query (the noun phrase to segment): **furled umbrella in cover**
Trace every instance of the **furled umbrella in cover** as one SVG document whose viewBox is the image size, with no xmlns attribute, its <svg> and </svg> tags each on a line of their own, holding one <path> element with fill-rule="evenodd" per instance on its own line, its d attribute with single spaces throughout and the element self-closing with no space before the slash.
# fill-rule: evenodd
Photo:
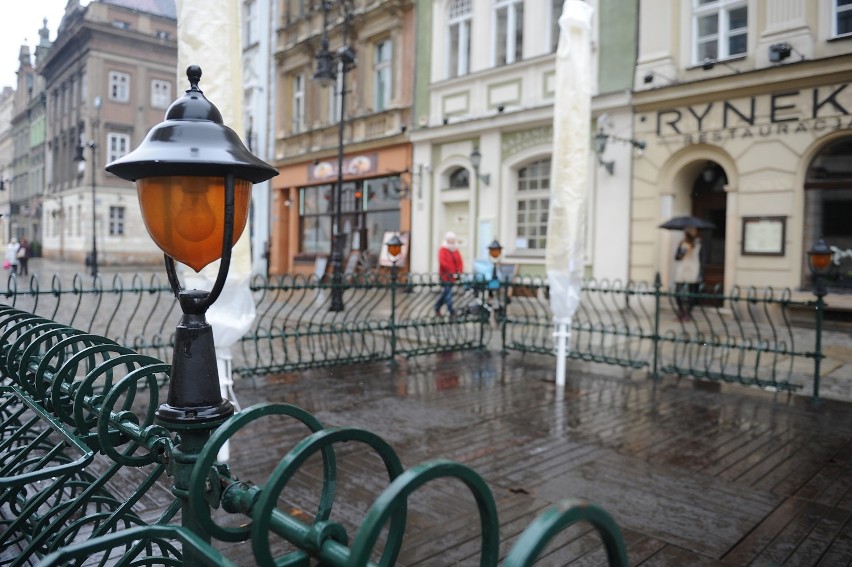
<svg viewBox="0 0 852 567">
<path fill-rule="evenodd" d="M 591 95 L 591 27 L 593 8 L 581 0 L 565 0 L 559 22 L 561 31 L 556 58 L 556 92 L 560 93 L 554 104 L 553 130 L 554 134 L 550 200 L 547 235 L 546 263 L 557 350 L 556 385 L 562 387 L 565 383 L 565 369 L 572 318 L 579 305 L 584 269 L 583 260 L 589 153 L 590 149 Z"/>
</svg>

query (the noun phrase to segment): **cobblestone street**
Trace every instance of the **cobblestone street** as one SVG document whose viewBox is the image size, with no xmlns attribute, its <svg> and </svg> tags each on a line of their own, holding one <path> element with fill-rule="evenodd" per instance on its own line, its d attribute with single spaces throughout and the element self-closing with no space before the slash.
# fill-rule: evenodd
<svg viewBox="0 0 852 567">
<path fill-rule="evenodd" d="M 311 371 L 238 382 L 236 392 L 243 407 L 267 401 L 293 403 L 316 415 L 327 426 L 361 427 L 382 436 L 396 449 L 407 468 L 429 459 L 446 458 L 466 463 L 484 476 L 496 495 L 501 525 L 501 550 L 504 554 L 533 517 L 549 504 L 565 498 L 583 498 L 606 507 L 623 529 L 632 565 L 847 565 L 852 547 L 852 405 L 829 402 L 814 411 L 802 397 L 686 381 L 653 381 L 600 368 L 573 368 L 563 396 L 555 391 L 550 357 L 467 353 L 428 357 L 394 366 L 379 364 Z M 400 565 L 478 565 L 479 521 L 472 499 L 458 482 L 431 484 L 414 494 Z M 333 517 L 352 531 L 384 485 L 380 463 L 363 448 L 346 446 L 338 456 L 341 473 Z M 232 464 L 237 476 L 263 484 L 278 461 L 306 433 L 287 424 L 266 425 L 232 443 Z M 605 555 L 596 535 L 587 526 L 569 530 L 548 552 L 541 565 L 600 564 Z M 318 482 L 309 471 L 294 481 L 281 508 L 311 516 Z"/>
</svg>

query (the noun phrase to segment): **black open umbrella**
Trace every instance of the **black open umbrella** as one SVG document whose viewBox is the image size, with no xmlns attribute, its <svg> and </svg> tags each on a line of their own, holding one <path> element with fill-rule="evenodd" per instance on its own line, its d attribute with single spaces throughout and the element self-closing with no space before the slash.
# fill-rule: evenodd
<svg viewBox="0 0 852 567">
<path fill-rule="evenodd" d="M 678 216 L 670 219 L 659 226 L 659 228 L 670 230 L 684 230 L 688 228 L 695 228 L 700 230 L 716 228 L 714 224 L 710 222 L 700 218 L 692 216 Z"/>
</svg>

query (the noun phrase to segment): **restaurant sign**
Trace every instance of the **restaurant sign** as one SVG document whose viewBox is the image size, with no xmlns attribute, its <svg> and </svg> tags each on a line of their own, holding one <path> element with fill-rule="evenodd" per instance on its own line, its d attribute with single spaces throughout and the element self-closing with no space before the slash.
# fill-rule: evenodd
<svg viewBox="0 0 852 567">
<path fill-rule="evenodd" d="M 371 154 L 369 155 L 358 155 L 343 161 L 343 175 L 359 177 L 377 172 L 378 154 Z M 323 161 L 314 163 L 308 165 L 308 179 L 312 181 L 319 181 L 336 179 L 338 176 L 338 171 L 337 162 L 327 161 Z"/>
<path fill-rule="evenodd" d="M 656 135 L 662 138 L 681 137 L 685 144 L 723 142 L 729 140 L 754 138 L 813 132 L 822 132 L 852 128 L 852 91 L 847 84 L 807 89 L 793 89 L 729 100 L 717 101 L 658 111 L 656 117 Z"/>
</svg>

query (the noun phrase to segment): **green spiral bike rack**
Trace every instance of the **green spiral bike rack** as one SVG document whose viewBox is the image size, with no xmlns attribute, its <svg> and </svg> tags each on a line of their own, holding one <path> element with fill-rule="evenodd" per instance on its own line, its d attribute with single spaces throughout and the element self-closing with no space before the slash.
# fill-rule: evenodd
<svg viewBox="0 0 852 567">
<path fill-rule="evenodd" d="M 325 428 L 315 417 L 293 404 L 260 404 L 239 412 L 220 426 L 196 454 L 181 452 L 176 435 L 155 424 L 153 411 L 159 404 L 159 386 L 168 376 L 170 367 L 156 358 L 139 354 L 108 339 L 65 326 L 12 307 L 0 306 L 0 366 L 3 378 L 0 401 L 0 565 L 18 566 L 38 562 L 42 565 L 92 564 L 141 565 L 235 565 L 235 561 L 216 549 L 213 542 L 249 542 L 256 565 L 395 565 L 403 546 L 410 495 L 428 483 L 450 478 L 462 482 L 478 507 L 481 533 L 480 565 L 498 565 L 499 525 L 496 502 L 486 482 L 471 467 L 440 459 L 404 469 L 394 449 L 377 435 L 356 428 Z M 588 522 L 600 533 L 611 565 L 628 565 L 620 529 L 606 511 L 584 502 L 565 500 L 545 511 L 525 530 L 502 564 L 511 567 L 531 565 L 553 537 L 573 523 Z M 235 479 L 229 466 L 217 462 L 218 451 L 235 436 L 269 418 L 294 420 L 310 432 L 283 457 L 262 485 Z M 364 446 L 378 456 L 387 474 L 387 484 L 372 504 L 351 539 L 344 526 L 331 520 L 338 474 L 334 449 L 342 444 Z M 322 459 L 321 489 L 316 511 L 310 519 L 280 510 L 279 498 L 294 475 L 314 455 Z M 157 484 L 167 483 L 167 475 L 173 477 L 171 501 L 154 516 L 137 513 L 138 505 Z M 270 544 L 272 534 L 287 541 L 294 550 L 277 553 Z M 240 517 L 239 525 L 222 521 L 221 507 L 227 518 Z M 176 522 L 178 515 L 192 515 L 191 521 Z M 134 487 L 127 487 L 128 474 L 137 480 Z M 375 549 L 384 532 L 381 551 Z"/>
</svg>

